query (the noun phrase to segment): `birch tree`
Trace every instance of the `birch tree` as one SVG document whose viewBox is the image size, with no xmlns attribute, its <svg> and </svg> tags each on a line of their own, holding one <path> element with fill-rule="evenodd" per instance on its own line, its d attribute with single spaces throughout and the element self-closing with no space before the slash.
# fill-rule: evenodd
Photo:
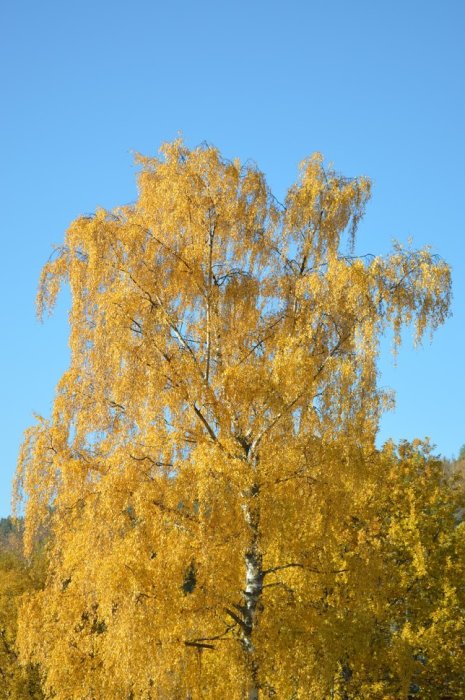
<svg viewBox="0 0 465 700">
<path fill-rule="evenodd" d="M 139 194 L 136 204 L 77 218 L 43 271 L 38 298 L 39 314 L 52 309 L 62 282 L 71 286 L 70 365 L 58 384 L 51 418 L 41 420 L 27 432 L 19 460 L 15 493 L 24 499 L 27 547 L 43 523 L 51 533 L 48 582 L 24 603 L 19 636 L 23 658 L 43 664 L 46 692 L 56 698 L 188 698 L 334 697 L 334 678 L 348 666 L 350 654 L 335 631 L 343 611 L 362 603 L 370 566 L 360 566 L 346 522 L 361 520 L 377 490 L 369 476 L 381 472 L 374 444 L 379 418 L 391 399 L 377 384 L 378 340 L 388 326 L 398 346 L 404 325 L 413 325 L 416 342 L 443 322 L 449 310 L 449 267 L 427 249 L 411 250 L 396 244 L 390 256 L 354 255 L 356 230 L 371 192 L 368 179 L 341 177 L 316 154 L 302 163 L 299 177 L 281 205 L 272 195 L 262 173 L 252 165 L 226 161 L 213 146 L 189 150 L 180 140 L 163 146 L 160 158 L 140 157 Z M 335 589 L 350 575 L 352 599 L 331 604 Z"/>
</svg>

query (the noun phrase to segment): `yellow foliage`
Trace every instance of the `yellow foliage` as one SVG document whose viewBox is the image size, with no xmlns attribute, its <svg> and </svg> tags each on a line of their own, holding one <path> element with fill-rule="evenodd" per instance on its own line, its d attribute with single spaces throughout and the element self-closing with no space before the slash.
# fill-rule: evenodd
<svg viewBox="0 0 465 700">
<path fill-rule="evenodd" d="M 43 696 L 40 685 L 38 670 L 30 666 L 22 669 L 18 662 L 18 652 L 16 645 L 18 606 L 22 596 L 40 586 L 43 566 L 41 558 L 36 555 L 28 562 L 23 559 L 20 553 L 21 546 L 18 528 L 12 528 L 8 542 L 0 541 L 0 700 L 41 700 Z"/>
<path fill-rule="evenodd" d="M 430 464 L 420 449 L 404 459 L 391 446 L 379 455 L 373 447 L 378 421 L 388 398 L 378 389 L 376 363 L 380 333 L 391 325 L 398 344 L 403 324 L 414 322 L 418 341 L 427 329 L 434 330 L 449 314 L 449 267 L 426 250 L 403 250 L 398 244 L 388 257 L 355 257 L 350 249 L 371 190 L 367 178 L 345 178 L 324 167 L 320 154 L 303 162 L 300 177 L 281 206 L 273 199 L 263 175 L 255 167 L 225 160 L 211 146 L 190 150 L 180 141 L 163 146 L 161 158 L 141 158 L 137 204 L 77 219 L 67 231 L 64 244 L 44 269 L 38 299 L 39 314 L 52 307 L 62 281 L 71 285 L 71 365 L 59 383 L 51 419 L 40 421 L 26 436 L 18 466 L 17 494 L 25 496 L 27 546 L 44 521 L 52 534 L 47 586 L 24 602 L 19 634 L 22 658 L 42 664 L 46 693 L 57 700 L 126 698 L 342 698 L 350 686 L 357 697 L 404 697 L 419 665 L 409 651 L 419 645 L 432 654 L 448 627 L 446 592 L 430 600 L 427 590 L 412 628 L 408 590 L 422 581 L 455 545 L 443 543 L 436 558 L 428 554 L 426 510 L 451 513 L 439 480 L 433 505 L 420 504 L 410 463 Z M 438 621 L 428 627 L 433 611 Z"/>
</svg>

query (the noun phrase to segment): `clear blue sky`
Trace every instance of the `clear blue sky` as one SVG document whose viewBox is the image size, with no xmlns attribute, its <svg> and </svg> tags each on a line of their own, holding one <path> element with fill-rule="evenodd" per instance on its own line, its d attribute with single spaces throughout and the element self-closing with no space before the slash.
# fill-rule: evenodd
<svg viewBox="0 0 465 700">
<path fill-rule="evenodd" d="M 9 513 L 10 483 L 23 430 L 31 423 L 33 411 L 48 415 L 56 383 L 68 362 L 66 294 L 54 318 L 40 326 L 35 319 L 34 300 L 40 268 L 69 223 L 79 214 L 132 201 L 136 196 L 132 150 L 155 155 L 160 143 L 182 132 L 190 147 L 206 140 L 218 146 L 225 156 L 256 160 L 279 198 L 294 179 L 299 160 L 318 149 L 346 175 L 367 174 L 374 180 L 374 193 L 360 236 L 359 251 L 386 252 L 393 237 L 405 241 L 412 235 L 416 246 L 428 243 L 452 265 L 454 284 L 453 318 L 418 352 L 406 346 L 394 367 L 388 353 L 382 358 L 383 382 L 397 390 L 397 410 L 384 418 L 379 439 L 430 436 L 442 454 L 451 455 L 465 442 L 464 400 L 465 296 L 464 216 L 465 170 L 465 3 L 460 0 L 319 1 L 311 0 L 224 2 L 82 0 L 76 2 L 4 0 L 0 15 L 1 125 L 1 295 L 2 332 L 0 365 L 2 374 L 0 478 L 0 516 Z"/>
</svg>

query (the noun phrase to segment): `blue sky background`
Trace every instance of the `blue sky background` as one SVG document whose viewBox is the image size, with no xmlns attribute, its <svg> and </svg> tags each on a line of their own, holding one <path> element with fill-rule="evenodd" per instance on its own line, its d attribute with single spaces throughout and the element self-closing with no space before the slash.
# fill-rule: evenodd
<svg viewBox="0 0 465 700">
<path fill-rule="evenodd" d="M 309 0 L 226 2 L 81 0 L 77 2 L 4 0 L 0 11 L 1 139 L 1 320 L 0 369 L 2 375 L 0 477 L 0 516 L 9 513 L 10 483 L 23 430 L 32 422 L 32 411 L 48 415 L 56 382 L 68 363 L 66 293 L 52 319 L 41 326 L 35 319 L 34 299 L 40 270 L 55 242 L 59 243 L 68 224 L 79 214 L 134 201 L 136 194 L 132 151 L 155 155 L 161 143 L 182 132 L 190 147 L 206 140 L 218 146 L 225 156 L 256 160 L 279 199 L 295 178 L 298 162 L 317 149 L 345 175 L 369 175 L 374 181 L 373 197 L 360 233 L 359 252 L 387 253 L 392 237 L 405 242 L 410 235 L 418 247 L 428 243 L 452 265 L 454 285 L 453 319 L 419 350 L 413 352 L 409 338 L 395 368 L 386 349 L 381 361 L 382 383 L 397 390 L 397 409 L 383 420 L 379 440 L 429 436 L 443 455 L 456 454 L 465 440 L 464 402 L 465 300 L 464 198 L 465 52 L 465 3 L 460 0 L 321 1 Z"/>
</svg>

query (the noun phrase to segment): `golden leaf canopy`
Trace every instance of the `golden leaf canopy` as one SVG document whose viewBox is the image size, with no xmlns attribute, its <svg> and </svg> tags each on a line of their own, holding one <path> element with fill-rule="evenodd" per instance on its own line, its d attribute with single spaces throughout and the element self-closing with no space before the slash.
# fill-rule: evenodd
<svg viewBox="0 0 465 700">
<path fill-rule="evenodd" d="M 254 166 L 226 160 L 211 146 L 190 150 L 179 140 L 164 146 L 160 158 L 139 157 L 139 196 L 135 204 L 77 219 L 43 271 L 38 298 L 39 313 L 52 308 L 63 281 L 71 287 L 70 336 L 71 362 L 59 383 L 51 417 L 28 430 L 20 455 L 16 489 L 25 496 L 26 542 L 30 547 L 38 527 L 45 525 L 50 533 L 48 581 L 24 603 L 19 639 L 23 657 L 43 665 L 45 690 L 55 698 L 173 698 L 344 697 L 340 684 L 358 684 L 367 697 L 386 697 L 386 669 L 391 663 L 393 679 L 414 677 L 401 652 L 416 633 L 406 630 L 379 587 L 397 572 L 391 552 L 404 526 L 393 511 L 379 509 L 389 501 L 382 475 L 390 473 L 394 482 L 401 459 L 395 451 L 376 451 L 374 444 L 380 413 L 391 398 L 378 388 L 376 365 L 380 335 L 391 326 L 397 344 L 403 326 L 414 323 L 417 340 L 444 321 L 449 310 L 450 278 L 448 265 L 427 250 L 405 250 L 397 243 L 388 257 L 354 255 L 354 239 L 371 190 L 368 179 L 341 177 L 317 154 L 302 163 L 300 175 L 282 205 L 273 197 L 261 172 Z M 424 576 L 427 566 L 413 516 L 404 543 L 417 576 Z M 401 599 L 408 585 L 408 573 L 395 575 Z M 432 462 L 420 449 L 415 457 L 426 470 Z M 437 598 L 424 604 L 442 615 Z M 451 494 L 443 512 L 453 513 L 455 502 Z M 370 644 L 380 649 L 375 663 Z"/>
</svg>

